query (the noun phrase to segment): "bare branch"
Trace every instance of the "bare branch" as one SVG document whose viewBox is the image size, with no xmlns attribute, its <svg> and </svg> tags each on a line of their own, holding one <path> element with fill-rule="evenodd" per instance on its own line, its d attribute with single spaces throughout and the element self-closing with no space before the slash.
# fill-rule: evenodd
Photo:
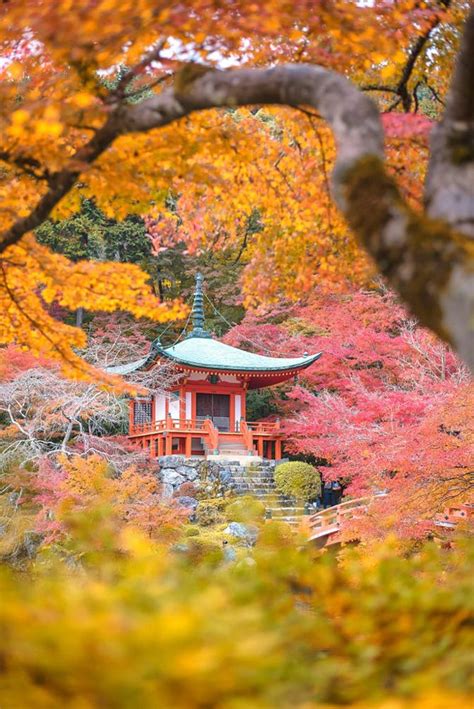
<svg viewBox="0 0 474 709">
<path fill-rule="evenodd" d="M 7 163 L 14 165 L 27 175 L 35 179 L 49 182 L 50 174 L 48 170 L 44 170 L 42 164 L 36 158 L 20 155 L 15 155 L 8 151 L 0 151 L 0 159 Z"/>
<path fill-rule="evenodd" d="M 361 87 L 362 91 L 371 91 L 390 92 L 396 94 L 400 99 L 392 104 L 388 111 L 392 110 L 401 102 L 405 112 L 410 112 L 413 99 L 408 89 L 408 85 L 417 61 L 424 49 L 433 32 L 441 22 L 441 13 L 438 13 L 431 24 L 425 32 L 417 38 L 410 50 L 399 80 L 396 86 L 391 87 L 384 85 L 374 84 Z M 443 11 L 447 9 L 451 3 L 451 0 L 440 0 L 440 10 Z"/>
</svg>

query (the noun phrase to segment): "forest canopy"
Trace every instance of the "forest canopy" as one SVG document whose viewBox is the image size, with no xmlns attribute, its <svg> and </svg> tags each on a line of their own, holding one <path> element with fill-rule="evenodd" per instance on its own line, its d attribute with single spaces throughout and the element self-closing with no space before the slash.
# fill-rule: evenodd
<svg viewBox="0 0 474 709">
<path fill-rule="evenodd" d="M 103 2 L 72 6 L 65 4 L 9 2 L 2 9 L 0 23 L 5 61 L 2 70 L 2 238 L 2 342 L 15 340 L 35 352 L 60 358 L 69 371 L 91 372 L 72 350 L 84 345 L 83 333 L 55 323 L 44 306 L 56 300 L 66 308 L 120 309 L 162 321 L 186 314 L 180 304 L 158 304 L 136 266 L 90 262 L 70 263 L 37 242 L 31 232 L 50 216 L 61 219 L 78 208 L 81 197 L 93 198 L 109 217 L 122 218 L 132 211 L 149 217 L 151 238 L 158 251 L 179 238 L 190 251 L 233 244 L 237 255 L 243 246 L 247 259 L 243 280 L 246 302 L 255 305 L 282 292 L 293 298 L 310 291 L 317 280 L 366 282 L 371 270 L 346 224 L 422 322 L 453 344 L 468 362 L 472 353 L 472 304 L 471 179 L 472 84 L 469 80 L 472 54 L 472 15 L 461 40 L 469 3 L 447 2 L 379 4 L 283 2 L 249 6 L 236 1 L 226 5 L 197 1 L 161 8 L 150 2 Z M 435 122 L 424 195 L 428 216 L 421 217 L 422 184 L 428 160 L 427 133 Z M 295 108 L 237 109 L 239 104 L 289 104 Z M 343 221 L 329 194 L 329 176 L 337 153 L 332 192 L 345 217 Z M 388 138 L 388 163 L 383 160 L 383 133 L 380 110 Z M 450 93 L 447 97 L 451 72 L 460 49 Z M 220 109 L 188 116 L 196 111 L 216 106 Z M 248 225 L 257 213 L 259 229 Z"/>
</svg>

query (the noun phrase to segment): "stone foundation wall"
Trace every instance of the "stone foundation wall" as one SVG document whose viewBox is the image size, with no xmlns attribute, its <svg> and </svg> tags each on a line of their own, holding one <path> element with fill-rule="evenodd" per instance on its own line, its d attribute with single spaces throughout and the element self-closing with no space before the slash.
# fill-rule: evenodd
<svg viewBox="0 0 474 709">
<path fill-rule="evenodd" d="M 249 474 L 249 466 L 245 467 L 236 462 L 230 461 L 210 461 L 199 458 L 187 458 L 179 456 L 163 456 L 158 459 L 160 467 L 160 477 L 163 484 L 163 496 L 169 498 L 186 482 L 192 483 L 201 490 L 211 493 L 216 492 L 220 488 L 223 492 L 228 490 L 236 491 L 236 480 L 243 478 Z M 272 474 L 276 465 L 284 461 L 265 460 L 255 464 L 260 471 Z"/>
</svg>

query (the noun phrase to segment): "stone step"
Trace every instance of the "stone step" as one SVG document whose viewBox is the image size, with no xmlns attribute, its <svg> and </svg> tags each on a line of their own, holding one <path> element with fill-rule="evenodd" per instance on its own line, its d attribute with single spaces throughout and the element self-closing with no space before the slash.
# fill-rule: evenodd
<svg viewBox="0 0 474 709">
<path fill-rule="evenodd" d="M 299 517 L 282 517 L 280 518 L 275 518 L 279 521 L 283 521 L 293 526 L 296 526 L 300 524 L 301 518 Z"/>
<path fill-rule="evenodd" d="M 241 448 L 233 446 L 231 447 L 226 447 L 218 446 L 219 453 L 229 455 L 235 454 L 242 455 L 253 455 L 252 451 L 244 447 Z"/>
<path fill-rule="evenodd" d="M 249 489 L 269 494 L 270 495 L 276 493 L 275 487 L 269 483 L 262 483 L 256 484 L 241 482 L 237 483 L 230 483 L 230 486 L 234 489 Z"/>
<path fill-rule="evenodd" d="M 274 481 L 270 479 L 265 479 L 261 478 L 259 479 L 233 478 L 229 480 L 236 485 L 247 485 L 260 487 L 263 486 L 269 486 L 273 488 L 275 487 Z"/>
<path fill-rule="evenodd" d="M 238 441 L 228 441 L 230 442 L 223 441 L 219 441 L 219 449 L 222 450 L 247 450 L 247 446 L 243 443 L 239 443 Z"/>
<path fill-rule="evenodd" d="M 273 514 L 271 515 L 277 517 L 284 516 L 300 516 L 304 515 L 305 509 L 296 507 L 276 508 L 271 507 L 266 509 Z"/>
<path fill-rule="evenodd" d="M 253 491 L 265 494 L 272 495 L 272 493 L 275 493 L 275 489 L 270 485 L 264 484 L 254 485 L 242 483 L 234 484 L 232 487 L 237 490 L 241 489 L 244 490 L 253 490 Z"/>
<path fill-rule="evenodd" d="M 263 488 L 257 490 L 253 487 L 242 485 L 237 486 L 231 489 L 239 495 L 252 495 L 255 497 L 262 498 L 266 502 L 268 502 L 268 498 L 267 496 L 269 491 L 267 489 Z"/>
<path fill-rule="evenodd" d="M 219 455 L 224 455 L 229 457 L 234 456 L 240 457 L 242 456 L 246 456 L 253 455 L 246 449 L 238 450 L 234 449 L 230 450 L 224 449 L 219 449 Z"/>
<path fill-rule="evenodd" d="M 230 479 L 235 482 L 270 482 L 274 483 L 274 478 L 270 475 L 234 475 L 230 474 Z"/>
</svg>

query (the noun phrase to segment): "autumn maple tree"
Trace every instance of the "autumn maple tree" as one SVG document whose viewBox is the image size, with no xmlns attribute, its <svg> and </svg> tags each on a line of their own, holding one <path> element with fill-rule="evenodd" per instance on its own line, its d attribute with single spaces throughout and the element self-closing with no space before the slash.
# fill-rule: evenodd
<svg viewBox="0 0 474 709">
<path fill-rule="evenodd" d="M 4 343 L 13 339 L 35 352 L 59 357 L 68 371 L 92 372 L 73 350 L 84 346 L 84 333 L 53 321 L 43 305 L 56 300 L 68 309 L 123 310 L 164 321 L 185 314 L 180 304 L 158 303 L 148 287 L 146 276 L 134 265 L 72 262 L 39 244 L 31 233 L 51 214 L 56 219 L 70 214 L 84 198 L 94 198 L 107 215 L 120 219 L 132 211 L 169 224 L 195 248 L 202 239 L 219 249 L 224 239 L 243 242 L 250 213 L 259 212 L 263 228 L 251 237 L 244 282 L 248 303 L 277 296 L 277 281 L 288 296 L 313 288 L 315 272 L 334 281 L 344 275 L 363 283 L 369 267 L 327 194 L 331 168 L 333 193 L 341 212 L 378 267 L 409 304 L 418 318 L 447 340 L 468 360 L 472 352 L 472 265 L 470 187 L 472 183 L 472 81 L 472 15 L 468 19 L 448 98 L 448 80 L 469 6 L 461 0 L 386 4 L 283 2 L 260 4 L 191 1 L 163 8 L 150 1 L 82 3 L 76 6 L 55 2 L 24 3 L 18 0 L 4 4 L 0 17 L 3 53 L 2 112 L 2 314 L 0 337 Z M 425 192 L 426 216 L 421 216 L 419 199 L 427 155 L 426 136 L 430 120 L 436 120 Z M 383 126 L 370 94 L 378 101 L 389 136 L 389 171 L 383 163 Z M 243 104 L 286 104 L 294 108 L 236 109 Z M 169 210 L 170 190 L 179 197 L 177 210 Z M 401 178 L 399 191 L 390 170 Z M 218 111 L 189 115 L 216 106 Z"/>
<path fill-rule="evenodd" d="M 308 457 L 319 464 L 325 481 L 341 480 L 349 497 L 371 496 L 381 492 L 389 494 L 375 503 L 373 514 L 364 526 L 357 525 L 359 535 L 366 539 L 385 536 L 390 529 L 406 539 L 423 536 L 432 531 L 434 518 L 448 505 L 471 501 L 474 481 L 472 465 L 474 454 L 473 385 L 466 368 L 447 346 L 413 321 L 390 291 L 356 291 L 341 293 L 315 293 L 309 304 L 274 308 L 265 313 L 250 313 L 226 335 L 226 342 L 265 354 L 294 356 L 298 353 L 323 351 L 323 356 L 295 381 L 274 390 L 271 402 L 274 414 L 282 415 L 287 454 Z M 351 519 L 350 532 L 354 535 L 356 527 Z"/>
</svg>

